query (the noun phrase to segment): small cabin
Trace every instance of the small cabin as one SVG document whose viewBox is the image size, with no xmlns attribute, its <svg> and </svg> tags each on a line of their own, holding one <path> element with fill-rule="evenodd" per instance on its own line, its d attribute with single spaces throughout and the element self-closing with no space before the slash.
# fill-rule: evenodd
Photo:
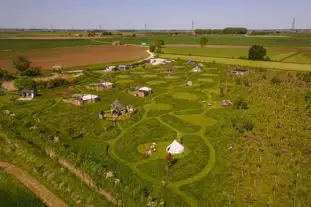
<svg viewBox="0 0 311 207">
<path fill-rule="evenodd" d="M 126 107 L 118 100 L 116 100 L 112 103 L 111 108 L 111 112 L 112 116 L 119 116 L 126 113 L 127 111 Z"/>
<path fill-rule="evenodd" d="M 105 70 L 106 72 L 110 72 L 118 70 L 119 69 L 115 66 L 108 66 Z"/>
<path fill-rule="evenodd" d="M 74 98 L 72 102 L 73 105 L 79 106 L 87 104 L 94 103 L 98 101 L 99 101 L 99 97 L 97 95 L 87 94 L 77 94 L 73 95 L 73 97 Z"/>
<path fill-rule="evenodd" d="M 119 65 L 118 68 L 118 70 L 122 71 L 130 69 L 129 68 L 129 66 L 127 65 Z"/>
<path fill-rule="evenodd" d="M 105 82 L 96 83 L 98 84 L 93 84 L 88 87 L 89 89 L 99 91 L 110 90 L 114 87 L 113 83 L 104 81 Z"/>
<path fill-rule="evenodd" d="M 144 97 L 150 95 L 152 93 L 152 89 L 148 87 L 142 87 L 138 89 L 136 93 L 136 96 L 140 97 Z"/>
<path fill-rule="evenodd" d="M 23 89 L 25 90 L 20 90 L 19 92 L 21 99 L 25 99 L 32 100 L 37 94 L 35 90 L 29 90 Z"/>
<path fill-rule="evenodd" d="M 232 74 L 240 76 L 248 75 L 249 73 L 249 71 L 245 69 L 233 69 L 231 72 Z"/>
</svg>

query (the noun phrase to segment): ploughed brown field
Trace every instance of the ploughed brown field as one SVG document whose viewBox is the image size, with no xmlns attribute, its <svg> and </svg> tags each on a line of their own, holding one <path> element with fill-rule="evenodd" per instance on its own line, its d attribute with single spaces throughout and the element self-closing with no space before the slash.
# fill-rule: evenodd
<svg viewBox="0 0 311 207">
<path fill-rule="evenodd" d="M 86 65 L 99 64 L 128 61 L 138 60 L 146 58 L 149 56 L 145 48 L 137 46 L 80 46 L 78 47 L 55 48 L 49 49 L 39 49 L 31 50 L 20 52 L 0 52 L 0 68 L 2 68 L 12 72 L 16 71 L 13 66 L 12 62 L 14 58 L 22 55 L 28 57 L 32 61 L 34 65 L 41 66 L 43 70 L 51 70 L 54 65 L 61 65 L 65 67 L 86 66 Z"/>
</svg>

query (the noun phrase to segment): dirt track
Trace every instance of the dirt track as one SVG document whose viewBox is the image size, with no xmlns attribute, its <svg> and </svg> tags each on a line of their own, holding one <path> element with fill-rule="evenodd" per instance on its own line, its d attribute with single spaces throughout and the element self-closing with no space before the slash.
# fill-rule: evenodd
<svg viewBox="0 0 311 207">
<path fill-rule="evenodd" d="M 44 186 L 40 184 L 37 180 L 27 174 L 26 172 L 19 168 L 6 162 L 0 161 L 0 168 L 3 168 L 5 172 L 14 176 L 31 191 L 47 205 L 47 206 L 52 207 L 66 207 L 67 205 L 55 195 Z"/>
<path fill-rule="evenodd" d="M 42 49 L 30 50 L 23 52 L 0 52 L 1 59 L 0 60 L 0 68 L 6 69 L 10 71 L 14 71 L 12 64 L 12 60 L 16 57 L 21 55 L 26 56 L 36 65 L 41 66 L 45 70 L 51 70 L 54 65 L 62 65 L 65 67 L 69 67 L 82 66 L 96 64 L 101 64 L 114 62 L 118 62 L 138 60 L 143 59 L 148 57 L 149 55 L 144 47 L 130 46 L 82 46 L 80 47 L 68 47 L 64 48 Z"/>
</svg>

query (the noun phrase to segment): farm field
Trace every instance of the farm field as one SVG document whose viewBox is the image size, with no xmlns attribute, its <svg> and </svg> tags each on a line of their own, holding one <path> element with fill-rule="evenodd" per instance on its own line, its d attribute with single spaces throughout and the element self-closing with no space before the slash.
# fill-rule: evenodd
<svg viewBox="0 0 311 207">
<path fill-rule="evenodd" d="M 225 48 L 181 48 L 177 47 L 175 48 L 171 47 L 169 48 L 164 48 L 163 52 L 166 54 L 170 54 L 194 56 L 218 57 L 230 58 L 234 58 L 236 59 L 242 57 L 247 57 L 249 48 L 229 48 L 231 47 Z M 285 50 L 286 51 L 279 49 L 268 49 L 268 51 L 267 56 L 271 58 L 271 59 L 275 61 L 279 61 L 295 53 L 296 52 Z"/>
<path fill-rule="evenodd" d="M 23 206 L 44 207 L 45 205 L 31 192 L 15 178 L 6 173 L 0 168 L 0 195 L 1 205 L 3 206 L 18 207 Z"/>
<path fill-rule="evenodd" d="M 160 57 L 172 59 L 176 59 L 189 60 L 207 62 L 214 62 L 222 64 L 233 65 L 238 65 L 246 67 L 261 68 L 275 69 L 279 70 L 296 71 L 311 71 L 311 65 L 309 64 L 293 63 L 282 62 L 258 61 L 254 61 L 239 59 L 212 57 L 192 56 L 184 55 L 162 54 L 161 53 Z"/>
<path fill-rule="evenodd" d="M 51 39 L 47 40 L 35 39 L 0 39 L 0 52 L 8 52 L 21 51 L 25 51 L 33 49 L 55 48 L 62 47 L 73 47 L 91 45 L 102 45 L 107 43 L 86 39 L 68 39 L 64 40 L 60 39 Z"/>
<path fill-rule="evenodd" d="M 256 44 L 262 45 L 266 47 L 272 46 L 275 47 L 288 47 L 286 48 L 295 47 L 311 47 L 311 42 L 310 38 L 304 37 L 276 37 L 272 36 L 266 37 L 257 36 L 253 37 L 252 36 L 232 35 L 207 35 L 208 44 L 213 45 L 239 45 L 250 46 Z M 140 44 L 144 42 L 150 43 L 155 40 L 164 40 L 165 44 L 190 44 L 199 45 L 200 40 L 201 36 L 181 35 L 174 36 L 162 35 L 152 35 L 154 36 L 138 37 L 124 37 L 121 41 L 125 44 Z M 109 38 L 107 41 L 121 40 L 116 38 Z"/>
<path fill-rule="evenodd" d="M 301 52 L 297 54 L 285 59 L 284 62 L 300 63 L 311 64 L 311 52 Z"/>
<path fill-rule="evenodd" d="M 11 139 L 23 140 L 41 152 L 52 150 L 55 156 L 69 161 L 87 173 L 99 187 L 107 191 L 122 205 L 133 206 L 165 206 L 175 207 L 220 206 L 290 206 L 305 207 L 311 202 L 309 195 L 310 183 L 309 170 L 311 166 L 309 152 L 311 128 L 306 124 L 309 119 L 311 99 L 306 89 L 309 85 L 309 73 L 265 70 L 251 70 L 249 75 L 242 78 L 231 75 L 231 67 L 219 65 L 218 57 L 215 65 L 210 58 L 191 56 L 192 61 L 205 60 L 201 73 L 192 72 L 193 67 L 184 60 L 177 60 L 170 65 L 176 69 L 172 72 L 166 72 L 167 66 L 153 66 L 146 64 L 133 70 L 104 73 L 100 70 L 86 71 L 71 85 L 47 89 L 38 87 L 41 95 L 28 102 L 13 101 L 11 92 L 0 96 L 0 123 L 4 133 L 10 134 Z M 124 106 L 131 105 L 137 110 L 133 116 L 114 121 L 98 117 L 101 110 L 109 114 L 111 105 L 117 98 Z M 99 102 L 78 107 L 62 101 L 75 93 L 95 94 L 101 98 Z M 166 160 L 166 147 L 176 139 L 185 146 L 185 153 L 174 156 L 171 163 Z M 106 80 L 116 84 L 113 89 L 105 91 L 91 91 L 86 87 L 101 80 Z M 153 93 L 143 98 L 133 96 L 132 92 L 142 86 L 152 87 Z M 157 150 L 148 157 L 145 152 L 155 141 Z M 231 100 L 234 105 L 226 107 L 221 106 L 222 100 Z M 220 95 L 220 88 L 224 88 L 224 95 Z M 177 59 L 177 56 L 171 55 L 170 58 Z M 187 81 L 193 82 L 188 86 Z M 9 115 L 7 111 L 16 115 Z"/>
<path fill-rule="evenodd" d="M 26 56 L 36 65 L 41 66 L 45 70 L 51 70 L 54 65 L 61 65 L 65 67 L 69 67 L 82 66 L 96 64 L 102 64 L 116 62 L 122 62 L 140 60 L 145 58 L 149 56 L 145 48 L 132 46 L 121 46 L 117 47 L 111 46 L 79 46 L 75 47 L 54 48 L 46 49 L 39 49 L 23 51 L 13 52 L 0 52 L 0 68 L 6 69 L 12 71 L 14 71 L 12 63 L 14 58 L 21 56 Z"/>
</svg>

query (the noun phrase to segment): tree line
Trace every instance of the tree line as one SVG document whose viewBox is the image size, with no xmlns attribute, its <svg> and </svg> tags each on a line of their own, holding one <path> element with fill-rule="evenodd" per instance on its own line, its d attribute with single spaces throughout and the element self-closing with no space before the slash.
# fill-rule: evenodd
<svg viewBox="0 0 311 207">
<path fill-rule="evenodd" d="M 201 35 L 208 34 L 246 34 L 248 32 L 247 28 L 239 27 L 226 27 L 228 28 L 220 29 L 197 29 L 195 30 L 195 34 Z"/>
</svg>

